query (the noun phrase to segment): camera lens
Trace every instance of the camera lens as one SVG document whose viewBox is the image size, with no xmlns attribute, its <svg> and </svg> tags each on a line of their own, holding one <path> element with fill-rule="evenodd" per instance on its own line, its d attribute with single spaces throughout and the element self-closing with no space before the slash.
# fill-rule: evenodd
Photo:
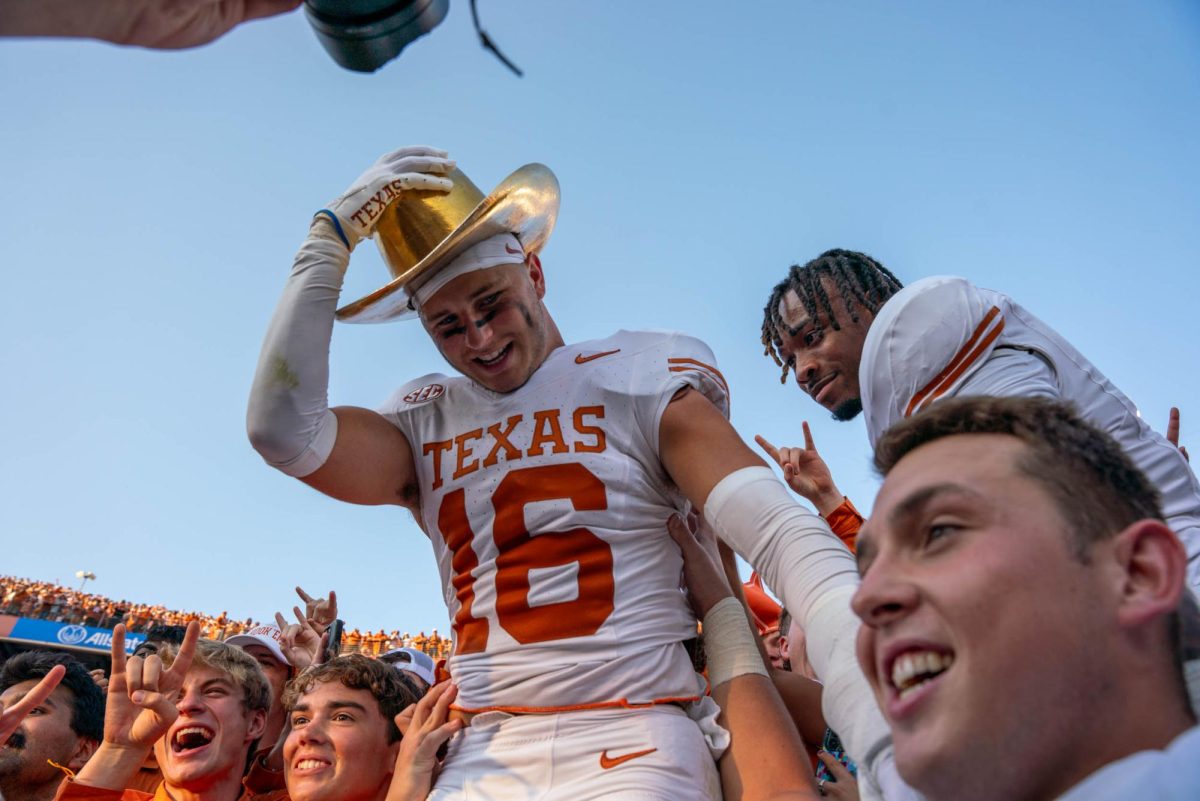
<svg viewBox="0 0 1200 801">
<path fill-rule="evenodd" d="M 441 23 L 448 12 L 449 0 L 305 0 L 305 8 L 308 19 L 322 46 L 340 66 L 357 72 L 373 72 L 400 54 L 403 48 Z"/>
</svg>

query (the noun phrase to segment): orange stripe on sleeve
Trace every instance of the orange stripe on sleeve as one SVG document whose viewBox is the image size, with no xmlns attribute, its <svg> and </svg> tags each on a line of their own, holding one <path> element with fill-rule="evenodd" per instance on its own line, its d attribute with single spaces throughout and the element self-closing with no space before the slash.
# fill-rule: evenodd
<svg viewBox="0 0 1200 801">
<path fill-rule="evenodd" d="M 1003 331 L 1004 325 L 1003 317 L 998 323 L 986 336 L 971 353 L 966 360 L 957 367 L 955 371 L 948 375 L 942 383 L 918 405 L 915 411 L 919 411 L 927 407 L 934 401 L 946 393 L 962 374 L 973 365 Z"/>
<path fill-rule="evenodd" d="M 681 372 L 686 370 L 699 368 L 698 372 L 706 372 L 718 382 L 723 388 L 727 396 L 731 395 L 729 387 L 723 375 L 717 368 L 694 359 L 686 358 L 667 358 L 670 372 Z M 695 367 L 688 367 L 683 365 L 692 365 Z"/>
<path fill-rule="evenodd" d="M 992 306 L 966 342 L 937 376 L 913 396 L 905 411 L 905 417 L 910 416 L 924 406 L 927 398 L 930 402 L 945 391 L 979 356 L 998 336 L 1005 324 L 998 307 Z M 989 333 L 989 328 L 998 317 L 999 321 Z"/>
</svg>

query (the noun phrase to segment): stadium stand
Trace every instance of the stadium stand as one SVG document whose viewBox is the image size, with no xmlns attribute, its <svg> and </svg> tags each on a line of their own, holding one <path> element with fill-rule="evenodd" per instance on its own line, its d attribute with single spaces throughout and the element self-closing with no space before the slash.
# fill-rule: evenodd
<svg viewBox="0 0 1200 801">
<path fill-rule="evenodd" d="M 171 610 L 163 606 L 114 599 L 63 586 L 55 582 L 0 575 L 0 663 L 12 654 L 32 647 L 68 650 L 91 667 L 107 667 L 112 628 L 123 622 L 128 630 L 127 648 L 131 653 L 143 640 L 169 638 L 171 633 L 193 621 L 199 621 L 202 637 L 221 640 L 259 625 L 258 621 L 232 619 L 225 610 L 216 615 L 200 612 Z M 413 647 L 439 659 L 449 656 L 452 641 L 439 635 L 435 628 L 428 636 L 422 631 L 415 636 L 398 630 L 361 631 L 356 628 L 346 630 L 340 653 L 360 653 L 371 658 L 397 647 Z"/>
</svg>

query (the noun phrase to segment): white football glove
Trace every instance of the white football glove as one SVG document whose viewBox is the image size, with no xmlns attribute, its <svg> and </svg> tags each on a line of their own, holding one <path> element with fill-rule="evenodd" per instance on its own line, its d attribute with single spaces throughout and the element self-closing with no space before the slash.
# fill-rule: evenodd
<svg viewBox="0 0 1200 801">
<path fill-rule="evenodd" d="M 324 218 L 326 210 L 336 216 L 346 240 L 345 244 L 351 250 L 364 238 L 370 235 L 383 212 L 403 191 L 414 190 L 450 191 L 453 185 L 451 180 L 441 176 L 455 168 L 455 162 L 447 158 L 445 151 L 423 146 L 408 146 L 384 155 L 355 181 L 348 190 L 318 214 Z"/>
</svg>

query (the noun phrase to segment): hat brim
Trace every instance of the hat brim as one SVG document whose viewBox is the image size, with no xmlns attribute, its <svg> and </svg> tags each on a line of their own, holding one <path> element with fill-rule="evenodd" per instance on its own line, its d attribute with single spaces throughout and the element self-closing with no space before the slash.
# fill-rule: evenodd
<svg viewBox="0 0 1200 801">
<path fill-rule="evenodd" d="M 290 661 L 284 654 L 279 643 L 270 638 L 262 636 L 245 634 L 238 634 L 227 638 L 223 641 L 225 644 L 242 648 L 249 645 L 259 645 L 267 648 L 281 664 L 291 667 Z"/>
<path fill-rule="evenodd" d="M 555 224 L 560 200 L 559 184 L 552 171 L 543 164 L 532 163 L 523 166 L 501 181 L 471 212 L 464 221 L 402 277 L 395 279 L 379 289 L 336 310 L 337 320 L 348 323 L 380 323 L 415 317 L 419 314 L 409 305 L 410 291 L 472 245 L 497 234 L 508 232 L 516 235 L 526 253 L 538 253 L 546 243 Z"/>
</svg>

